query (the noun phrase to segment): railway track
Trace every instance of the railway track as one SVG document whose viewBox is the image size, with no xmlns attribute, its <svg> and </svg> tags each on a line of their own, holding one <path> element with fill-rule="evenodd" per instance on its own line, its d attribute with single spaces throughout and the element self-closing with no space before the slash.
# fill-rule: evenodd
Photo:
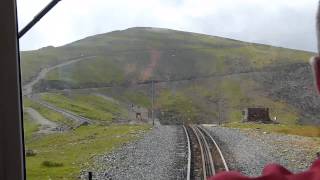
<svg viewBox="0 0 320 180">
<path fill-rule="evenodd" d="M 188 157 L 187 180 L 204 180 L 211 176 L 213 176 L 217 173 L 223 171 L 229 171 L 228 167 L 221 151 L 217 144 L 210 134 L 206 130 L 200 126 L 196 125 L 183 126 L 187 137 L 188 151 Z"/>
</svg>

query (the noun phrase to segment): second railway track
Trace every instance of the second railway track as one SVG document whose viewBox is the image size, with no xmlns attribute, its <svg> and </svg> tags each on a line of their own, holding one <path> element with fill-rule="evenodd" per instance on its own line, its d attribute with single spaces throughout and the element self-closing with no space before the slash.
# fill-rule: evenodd
<svg viewBox="0 0 320 180">
<path fill-rule="evenodd" d="M 210 134 L 207 130 L 197 125 L 189 125 L 184 127 L 186 133 L 188 146 L 188 165 L 187 180 L 194 179 L 200 179 L 204 180 L 211 176 L 212 176 L 219 172 L 224 171 L 229 171 L 228 167 L 221 151 L 217 144 Z"/>
</svg>

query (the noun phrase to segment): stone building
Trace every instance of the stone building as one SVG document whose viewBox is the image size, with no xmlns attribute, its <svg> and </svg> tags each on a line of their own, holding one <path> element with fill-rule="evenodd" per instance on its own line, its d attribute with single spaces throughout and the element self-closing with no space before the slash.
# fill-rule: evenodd
<svg viewBox="0 0 320 180">
<path fill-rule="evenodd" d="M 266 123 L 270 123 L 274 122 L 270 119 L 269 112 L 269 108 L 247 108 L 242 112 L 244 117 L 243 120 L 245 122 L 257 122 Z"/>
</svg>

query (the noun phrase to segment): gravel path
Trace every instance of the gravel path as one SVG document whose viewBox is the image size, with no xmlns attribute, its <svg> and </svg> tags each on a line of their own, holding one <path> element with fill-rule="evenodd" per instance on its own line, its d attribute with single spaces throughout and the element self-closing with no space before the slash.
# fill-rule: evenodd
<svg viewBox="0 0 320 180">
<path fill-rule="evenodd" d="M 73 121 L 75 121 L 73 122 L 78 125 L 75 126 L 85 125 L 88 124 L 92 124 L 92 122 L 93 120 L 86 118 L 70 111 L 63 109 L 53 105 L 42 100 L 41 101 L 39 97 L 36 97 L 39 95 L 35 95 L 31 96 L 32 100 L 51 110 L 61 114 L 62 115 L 67 118 Z"/>
<path fill-rule="evenodd" d="M 59 129 L 59 125 L 56 123 L 49 120 L 44 117 L 37 111 L 32 108 L 25 108 L 24 111 L 29 114 L 33 121 L 34 120 L 38 125 L 39 123 L 40 127 L 39 133 L 48 133 L 57 131 Z"/>
<path fill-rule="evenodd" d="M 187 163 L 182 162 L 186 155 L 185 150 L 184 134 L 182 127 L 174 126 L 158 126 L 146 134 L 145 134 L 143 138 L 135 142 L 126 145 L 113 153 L 95 158 L 95 164 L 99 167 L 93 167 L 94 179 L 104 180 L 102 179 L 123 180 L 127 179 L 134 180 L 140 180 L 153 179 L 162 180 L 175 179 L 184 179 L 179 177 L 183 175 L 183 167 L 181 170 L 181 163 Z"/>
<path fill-rule="evenodd" d="M 109 101 L 116 104 L 121 104 L 121 102 L 120 102 L 114 98 L 110 96 L 107 96 L 103 94 L 99 93 L 93 93 L 93 95 L 100 97 L 105 100 L 108 101 Z"/>
<path fill-rule="evenodd" d="M 224 154 L 229 167 L 233 170 L 239 171 L 247 175 L 254 176 L 260 175 L 264 166 L 270 163 L 277 163 L 282 165 L 295 172 L 300 172 L 310 166 L 315 159 L 315 154 L 318 149 L 320 144 L 319 140 L 312 139 L 312 138 L 288 135 L 274 134 L 269 134 L 256 130 L 243 130 L 218 127 L 210 127 L 209 130 L 220 146 Z"/>
</svg>

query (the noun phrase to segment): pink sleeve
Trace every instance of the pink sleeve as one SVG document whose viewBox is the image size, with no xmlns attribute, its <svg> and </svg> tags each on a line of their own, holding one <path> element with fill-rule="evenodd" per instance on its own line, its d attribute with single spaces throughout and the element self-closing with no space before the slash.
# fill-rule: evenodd
<svg viewBox="0 0 320 180">
<path fill-rule="evenodd" d="M 258 177 L 250 177 L 244 176 L 237 172 L 224 172 L 220 173 L 213 177 L 207 178 L 210 180 L 320 180 L 320 158 L 313 163 L 313 164 L 310 168 L 310 169 L 304 172 L 296 174 L 294 174 L 289 171 L 285 168 L 277 164 L 271 164 L 266 166 L 263 171 L 262 176 Z"/>
</svg>

